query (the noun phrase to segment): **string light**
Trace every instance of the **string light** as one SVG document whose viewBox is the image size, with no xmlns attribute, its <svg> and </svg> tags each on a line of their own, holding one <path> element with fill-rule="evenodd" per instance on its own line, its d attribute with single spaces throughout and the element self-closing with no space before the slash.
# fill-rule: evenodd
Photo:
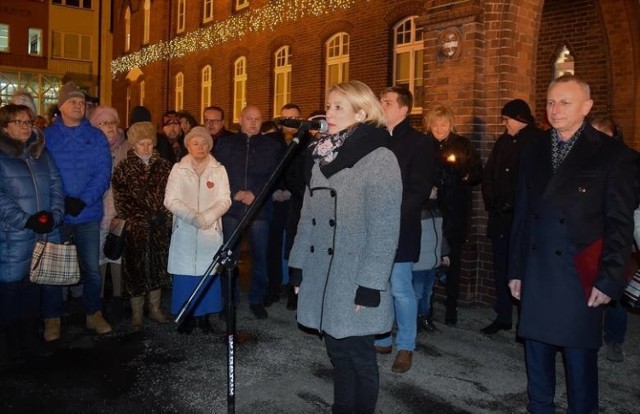
<svg viewBox="0 0 640 414">
<path fill-rule="evenodd" d="M 172 59 L 199 52 L 230 41 L 241 38 L 250 33 L 257 33 L 267 31 L 274 31 L 277 26 L 289 22 L 294 22 L 306 16 L 318 17 L 335 11 L 348 9 L 360 0 L 276 0 L 262 7 L 234 15 L 227 19 L 168 41 L 161 41 L 143 48 L 136 52 L 125 55 L 111 61 L 111 73 L 114 78 L 119 73 L 126 72 L 136 67 L 142 67 L 156 61 Z"/>
</svg>

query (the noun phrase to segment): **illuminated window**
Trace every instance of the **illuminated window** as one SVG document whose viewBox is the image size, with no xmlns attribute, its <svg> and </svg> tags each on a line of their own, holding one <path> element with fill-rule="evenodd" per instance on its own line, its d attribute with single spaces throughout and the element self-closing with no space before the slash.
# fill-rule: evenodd
<svg viewBox="0 0 640 414">
<path fill-rule="evenodd" d="M 33 28 L 29 28 L 28 33 L 29 38 L 28 53 L 31 55 L 35 55 L 40 56 L 42 53 L 42 39 L 43 33 L 42 29 Z"/>
<path fill-rule="evenodd" d="M 328 89 L 332 86 L 339 83 L 349 81 L 349 34 L 342 32 L 331 37 L 326 43 L 326 89 Z"/>
<path fill-rule="evenodd" d="M 52 34 L 52 57 L 58 58 L 89 61 L 91 57 L 91 36 L 72 33 L 56 32 L 55 30 Z"/>
<path fill-rule="evenodd" d="M 182 72 L 179 72 L 175 77 L 175 111 L 179 111 L 183 109 L 184 89 L 184 76 Z"/>
<path fill-rule="evenodd" d="M 129 7 L 126 8 L 124 20 L 125 20 L 125 36 L 124 51 L 127 52 L 130 50 L 131 40 L 131 11 Z"/>
<path fill-rule="evenodd" d="M 213 0 L 204 0 L 203 3 L 203 22 L 208 22 L 212 20 L 213 18 Z"/>
<path fill-rule="evenodd" d="M 292 68 L 289 61 L 290 57 L 290 50 L 289 46 L 284 46 L 275 51 L 274 80 L 274 117 L 279 116 L 281 107 L 290 101 L 291 93 L 291 74 Z"/>
<path fill-rule="evenodd" d="M 9 25 L 5 24 L 0 24 L 0 52 L 9 52 Z"/>
<path fill-rule="evenodd" d="M 246 64 L 246 57 L 242 56 L 234 62 L 234 96 L 233 119 L 236 124 L 239 120 L 241 111 L 246 105 L 246 85 L 247 81 Z"/>
<path fill-rule="evenodd" d="M 52 0 L 52 4 L 57 5 L 64 5 L 70 7 L 74 7 L 87 9 L 91 9 L 92 7 L 92 0 Z"/>
<path fill-rule="evenodd" d="M 139 105 L 142 106 L 144 105 L 145 97 L 146 93 L 145 86 L 145 82 L 143 79 L 139 84 Z"/>
<path fill-rule="evenodd" d="M 556 59 L 554 65 L 554 79 L 563 75 L 571 74 L 571 75 L 575 74 L 574 65 L 574 59 L 569 50 L 567 46 L 563 46 Z"/>
<path fill-rule="evenodd" d="M 177 24 L 177 32 L 180 33 L 184 31 L 185 30 L 186 14 L 186 0 L 178 0 Z"/>
<path fill-rule="evenodd" d="M 415 105 L 412 112 L 421 112 L 424 98 L 423 73 L 423 41 L 422 30 L 417 29 L 415 23 L 416 16 L 412 16 L 400 21 L 394 28 L 394 86 L 404 87 L 408 89 L 413 93 Z"/>
<path fill-rule="evenodd" d="M 200 109 L 201 117 L 201 123 L 203 122 L 202 115 L 205 108 L 211 106 L 211 94 L 212 80 L 211 78 L 212 70 L 209 64 L 202 69 L 201 74 L 201 111 Z"/>
<path fill-rule="evenodd" d="M 150 40 L 150 0 L 145 0 L 144 7 L 144 17 L 143 38 L 143 42 L 144 44 L 148 44 Z"/>
<path fill-rule="evenodd" d="M 235 10 L 237 11 L 245 8 L 249 6 L 249 1 L 247 0 L 236 0 L 235 3 Z"/>
</svg>

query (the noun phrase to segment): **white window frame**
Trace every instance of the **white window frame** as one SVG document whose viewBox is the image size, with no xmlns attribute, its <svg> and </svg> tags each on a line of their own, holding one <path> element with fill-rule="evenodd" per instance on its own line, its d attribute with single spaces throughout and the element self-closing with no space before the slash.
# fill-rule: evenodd
<svg viewBox="0 0 640 414">
<path fill-rule="evenodd" d="M 235 10 L 238 11 L 243 9 L 249 7 L 249 0 L 235 0 Z"/>
<path fill-rule="evenodd" d="M 127 7 L 125 11 L 124 20 L 125 25 L 124 32 L 124 50 L 125 52 L 129 52 L 131 47 L 131 11 L 130 7 Z"/>
<path fill-rule="evenodd" d="M 209 22 L 213 20 L 213 0 L 204 0 L 203 3 L 203 23 L 205 23 Z"/>
<path fill-rule="evenodd" d="M 282 106 L 291 101 L 291 81 L 292 67 L 290 61 L 290 46 L 286 45 L 279 48 L 274 54 L 274 98 L 273 117 L 279 117 Z M 282 89 L 282 93 L 278 92 Z"/>
<path fill-rule="evenodd" d="M 575 60 L 571 52 L 565 44 L 562 49 L 558 53 L 554 62 L 554 79 L 566 74 L 575 75 Z"/>
<path fill-rule="evenodd" d="M 150 34 L 151 12 L 151 7 L 150 0 L 145 0 L 143 8 L 144 17 L 143 22 L 143 44 L 147 45 L 150 41 Z"/>
<path fill-rule="evenodd" d="M 51 57 L 59 59 L 65 59 L 83 61 L 91 61 L 91 36 L 83 34 L 53 31 L 52 34 L 52 40 Z M 74 39 L 72 38 L 77 38 L 76 41 L 78 45 L 78 55 L 73 56 L 68 53 L 68 43 Z M 86 54 L 82 53 L 86 50 Z"/>
<path fill-rule="evenodd" d="M 411 16 L 402 20 L 395 25 L 393 29 L 394 48 L 393 59 L 393 82 L 394 86 L 405 86 L 410 90 L 414 97 L 414 104 L 412 113 L 421 113 L 423 102 L 423 89 L 420 93 L 416 93 L 417 88 L 425 88 L 422 72 L 417 73 L 418 69 L 417 66 L 419 62 L 423 62 L 423 57 L 424 45 L 422 37 L 422 31 L 417 31 L 415 21 L 418 16 Z M 397 71 L 398 56 L 402 54 L 409 54 L 409 79 L 399 79 Z M 402 38 L 401 42 L 398 38 Z"/>
<path fill-rule="evenodd" d="M 9 25 L 5 23 L 0 23 L 0 28 L 3 30 L 0 30 L 0 52 L 4 52 L 6 53 L 10 52 L 10 25 Z"/>
<path fill-rule="evenodd" d="M 348 33 L 344 32 L 339 32 L 329 38 L 325 44 L 326 54 L 326 78 L 325 85 L 327 90 L 335 84 L 348 81 L 349 75 L 349 59 L 350 37 Z M 337 81 L 332 83 L 330 76 L 331 71 L 330 67 L 337 66 L 338 72 Z"/>
<path fill-rule="evenodd" d="M 67 4 L 67 0 L 58 0 L 56 1 L 52 1 L 53 6 L 54 5 L 60 5 L 64 6 L 71 7 L 79 8 L 87 10 L 92 10 L 93 1 L 92 0 L 79 0 L 79 6 Z M 89 2 L 89 7 L 85 7 L 85 3 L 87 1 Z"/>
<path fill-rule="evenodd" d="M 176 31 L 177 33 L 181 33 L 185 31 L 186 21 L 186 0 L 178 0 L 177 9 L 177 22 Z"/>
<path fill-rule="evenodd" d="M 144 106 L 146 95 L 146 85 L 144 80 L 141 80 L 139 83 L 139 104 L 140 106 Z"/>
<path fill-rule="evenodd" d="M 184 101 L 184 76 L 183 72 L 178 72 L 175 76 L 175 111 L 179 111 L 183 109 Z"/>
<path fill-rule="evenodd" d="M 205 108 L 211 106 L 212 75 L 212 69 L 211 65 L 206 65 L 201 71 L 201 105 L 200 103 L 201 111 L 200 109 L 201 118 L 200 123 L 202 124 L 204 122 L 203 115 Z"/>
<path fill-rule="evenodd" d="M 242 109 L 246 106 L 246 86 L 248 77 L 247 76 L 247 60 L 245 56 L 242 56 L 234 61 L 234 78 L 233 119 L 234 123 L 238 123 Z"/>
<path fill-rule="evenodd" d="M 27 54 L 34 56 L 42 56 L 43 29 L 38 28 L 28 28 L 28 39 Z M 32 47 L 33 41 L 32 39 L 35 35 L 36 41 L 36 51 L 32 53 Z"/>
</svg>

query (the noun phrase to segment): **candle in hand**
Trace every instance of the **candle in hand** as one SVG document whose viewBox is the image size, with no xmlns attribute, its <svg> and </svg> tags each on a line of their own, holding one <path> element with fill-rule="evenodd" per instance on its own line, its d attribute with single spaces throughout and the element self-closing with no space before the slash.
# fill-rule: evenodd
<svg viewBox="0 0 640 414">
<path fill-rule="evenodd" d="M 451 163 L 455 163 L 456 162 L 456 158 L 455 154 L 451 154 L 446 158 L 447 162 Z"/>
</svg>

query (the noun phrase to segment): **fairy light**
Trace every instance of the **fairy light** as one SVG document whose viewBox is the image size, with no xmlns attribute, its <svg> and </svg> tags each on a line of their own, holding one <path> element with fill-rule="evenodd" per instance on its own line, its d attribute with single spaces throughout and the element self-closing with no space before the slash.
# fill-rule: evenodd
<svg viewBox="0 0 640 414">
<path fill-rule="evenodd" d="M 234 15 L 227 19 L 168 41 L 161 41 L 143 48 L 139 51 L 125 55 L 111 61 L 111 71 L 113 78 L 119 73 L 126 72 L 136 67 L 142 67 L 156 61 L 171 59 L 206 50 L 218 45 L 243 37 L 249 33 L 258 33 L 266 31 L 273 31 L 281 24 L 297 21 L 307 16 L 319 17 L 340 10 L 346 10 L 360 0 L 327 0 L 323 1 L 311 0 L 276 0 L 264 6 L 247 12 Z"/>
</svg>

